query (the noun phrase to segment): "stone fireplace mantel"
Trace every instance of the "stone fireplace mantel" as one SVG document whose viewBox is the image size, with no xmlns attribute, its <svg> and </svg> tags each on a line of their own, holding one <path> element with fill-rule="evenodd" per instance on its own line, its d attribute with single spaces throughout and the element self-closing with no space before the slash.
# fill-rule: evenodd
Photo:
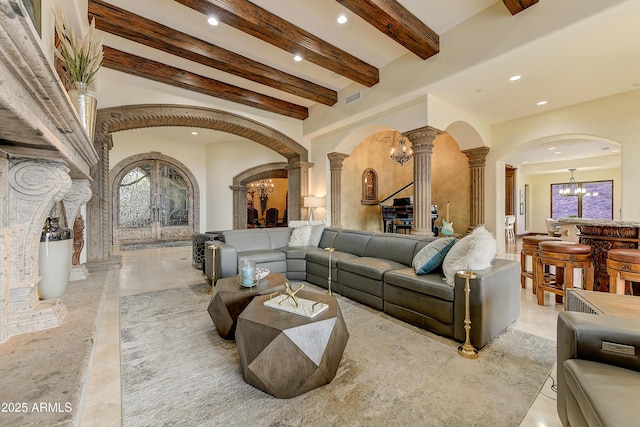
<svg viewBox="0 0 640 427">
<path fill-rule="evenodd" d="M 13 335 L 58 326 L 65 314 L 66 308 L 59 299 L 39 301 L 36 287 L 40 280 L 38 269 L 38 248 L 43 225 L 54 203 L 61 200 L 68 201 L 72 211 L 77 211 L 90 197 L 90 168 L 98 163 L 98 155 L 89 137 L 82 126 L 57 75 L 42 49 L 40 37 L 35 30 L 21 0 L 5 0 L 0 6 L 0 324 L 0 344 Z"/>
</svg>

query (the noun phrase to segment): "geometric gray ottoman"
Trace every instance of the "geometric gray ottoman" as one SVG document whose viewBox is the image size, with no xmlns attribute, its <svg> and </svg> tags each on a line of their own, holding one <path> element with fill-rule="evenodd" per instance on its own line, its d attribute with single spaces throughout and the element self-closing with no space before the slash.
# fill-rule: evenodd
<svg viewBox="0 0 640 427">
<path fill-rule="evenodd" d="M 321 299 L 329 306 L 327 310 L 311 318 L 266 307 L 262 303 L 269 299 L 268 295 L 255 297 L 239 316 L 237 322 L 235 337 L 245 382 L 277 398 L 289 398 L 294 397 L 331 382 L 335 375 L 349 336 L 342 314 L 334 297 L 323 294 L 300 291 L 296 295 L 301 298 L 315 300 Z"/>
</svg>

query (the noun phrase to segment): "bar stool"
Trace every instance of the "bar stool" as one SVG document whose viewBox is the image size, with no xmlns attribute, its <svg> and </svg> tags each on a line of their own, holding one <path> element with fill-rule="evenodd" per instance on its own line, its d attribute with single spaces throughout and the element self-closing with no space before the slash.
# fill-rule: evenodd
<svg viewBox="0 0 640 427">
<path fill-rule="evenodd" d="M 626 248 L 628 249 L 612 249 L 607 252 L 607 272 L 610 278 L 609 283 L 609 292 L 626 294 L 626 286 L 629 281 L 640 282 L 640 249 Z M 623 284 L 623 286 L 618 287 L 618 284 Z M 633 294 L 631 288 L 629 294 Z"/>
<path fill-rule="evenodd" d="M 539 305 L 544 305 L 544 292 L 547 291 L 564 297 L 567 289 L 573 288 L 573 272 L 576 267 L 585 270 L 585 287 L 588 291 L 593 289 L 594 271 L 591 254 L 591 247 L 588 245 L 564 241 L 543 241 L 538 244 L 540 249 L 536 266 L 536 273 L 537 297 Z M 544 267 L 551 264 L 557 268 L 562 268 L 564 272 L 562 284 L 561 285 L 559 276 L 556 281 L 544 281 Z M 566 310 L 566 298 L 564 298 L 564 305 Z"/>
<path fill-rule="evenodd" d="M 535 295 L 537 291 L 536 284 L 536 266 L 539 250 L 538 243 L 545 241 L 561 241 L 561 239 L 557 237 L 553 237 L 546 235 L 537 235 L 533 236 L 526 236 L 522 238 L 521 261 L 521 285 L 524 290 L 526 287 L 526 279 L 528 278 L 532 280 L 532 291 Z M 532 269 L 527 271 L 527 256 L 530 256 L 532 260 Z"/>
</svg>

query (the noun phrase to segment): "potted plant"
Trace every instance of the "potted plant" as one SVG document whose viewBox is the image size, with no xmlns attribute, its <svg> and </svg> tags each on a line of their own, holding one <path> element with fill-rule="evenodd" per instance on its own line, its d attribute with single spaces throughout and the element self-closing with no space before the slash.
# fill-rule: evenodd
<svg viewBox="0 0 640 427">
<path fill-rule="evenodd" d="M 95 40 L 94 36 L 95 28 L 95 19 L 92 19 L 89 30 L 84 37 L 78 38 L 69 23 L 63 8 L 54 9 L 55 29 L 59 44 L 55 51 L 56 56 L 63 61 L 75 87 L 69 93 L 71 101 L 74 106 L 82 124 L 92 141 L 96 115 L 97 100 L 94 95 L 88 92 L 88 85 L 94 81 L 97 73 L 102 64 L 103 58 L 102 40 Z"/>
</svg>

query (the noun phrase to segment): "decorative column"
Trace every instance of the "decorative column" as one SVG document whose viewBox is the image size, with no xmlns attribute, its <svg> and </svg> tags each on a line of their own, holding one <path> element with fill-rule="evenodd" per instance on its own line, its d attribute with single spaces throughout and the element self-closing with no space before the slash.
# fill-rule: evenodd
<svg viewBox="0 0 640 427">
<path fill-rule="evenodd" d="M 237 213 L 233 218 L 233 229 L 247 229 L 247 187 L 243 185 L 233 185 L 228 187 L 233 191 L 233 211 Z"/>
<path fill-rule="evenodd" d="M 489 147 L 480 147 L 461 151 L 469 158 L 470 178 L 470 196 L 471 201 L 470 224 L 469 229 L 471 230 L 477 226 L 484 223 L 484 197 L 485 175 L 486 157 L 490 149 Z"/>
<path fill-rule="evenodd" d="M 76 225 L 82 228 L 78 231 L 82 240 L 79 250 L 81 251 L 84 244 L 84 221 L 80 215 L 81 206 L 86 203 L 91 199 L 91 184 L 89 180 L 76 180 L 72 182 L 71 188 L 63 199 L 66 211 L 66 218 L 68 226 L 74 228 L 74 256 L 76 248 Z M 79 254 L 74 257 L 78 262 L 71 267 L 70 280 L 82 280 L 87 278 L 88 272 L 85 264 L 79 264 Z M 76 224 L 79 216 L 81 220 L 81 224 Z"/>
<path fill-rule="evenodd" d="M 285 168 L 288 172 L 288 191 L 289 197 L 287 209 L 288 209 L 288 220 L 299 220 L 305 217 L 302 211 L 303 205 L 302 203 L 303 197 L 308 195 L 308 179 L 309 169 L 314 164 L 304 161 L 289 159 L 289 163 Z"/>
<path fill-rule="evenodd" d="M 66 308 L 59 299 L 39 301 L 37 287 L 40 280 L 38 262 L 39 245 L 44 223 L 54 203 L 60 201 L 69 190 L 72 183 L 67 166 L 62 161 L 44 160 L 11 159 L 8 179 L 9 189 L 8 199 L 9 241 L 8 257 L 10 266 L 9 279 L 8 332 L 9 336 L 55 327 L 60 324 L 66 312 Z"/>
<path fill-rule="evenodd" d="M 431 221 L 431 193 L 432 175 L 431 161 L 434 144 L 434 139 L 442 132 L 434 128 L 428 126 L 403 134 L 411 141 L 413 148 L 414 182 L 414 217 L 412 234 L 428 236 L 433 236 Z"/>
<path fill-rule="evenodd" d="M 333 152 L 327 154 L 330 164 L 330 174 L 331 196 L 331 226 L 341 227 L 341 174 L 343 165 L 343 161 L 350 155 L 346 154 Z"/>
<path fill-rule="evenodd" d="M 111 199 L 109 177 L 110 164 L 109 157 L 109 152 L 113 146 L 112 136 L 108 133 L 96 133 L 94 139 L 94 145 L 99 157 L 99 163 L 91 168 L 91 173 L 92 181 L 91 186 L 92 196 L 87 205 L 87 255 L 89 262 L 104 261 L 108 259 L 111 253 Z"/>
</svg>

